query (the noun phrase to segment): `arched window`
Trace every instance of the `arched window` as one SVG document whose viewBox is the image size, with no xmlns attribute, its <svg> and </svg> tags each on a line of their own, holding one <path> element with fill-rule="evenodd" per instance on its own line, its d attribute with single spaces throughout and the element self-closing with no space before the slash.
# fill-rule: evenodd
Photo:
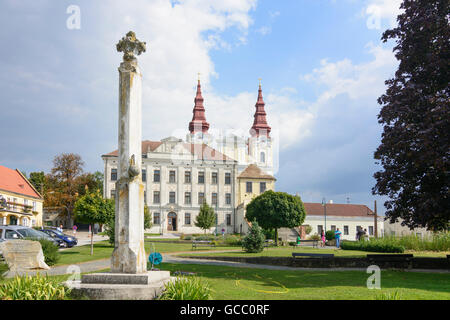
<svg viewBox="0 0 450 320">
<path fill-rule="evenodd" d="M 260 154 L 260 162 L 265 163 L 265 154 L 266 153 L 262 152 Z"/>
</svg>

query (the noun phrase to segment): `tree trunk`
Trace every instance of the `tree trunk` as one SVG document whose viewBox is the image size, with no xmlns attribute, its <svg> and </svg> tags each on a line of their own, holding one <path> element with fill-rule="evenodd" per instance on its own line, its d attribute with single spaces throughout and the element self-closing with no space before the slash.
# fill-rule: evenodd
<svg viewBox="0 0 450 320">
<path fill-rule="evenodd" d="M 277 247 L 278 245 L 278 230 L 279 229 L 275 228 L 275 243 Z"/>
<path fill-rule="evenodd" d="M 93 239 L 94 231 L 93 226 L 91 223 L 91 255 L 93 255 Z"/>
</svg>

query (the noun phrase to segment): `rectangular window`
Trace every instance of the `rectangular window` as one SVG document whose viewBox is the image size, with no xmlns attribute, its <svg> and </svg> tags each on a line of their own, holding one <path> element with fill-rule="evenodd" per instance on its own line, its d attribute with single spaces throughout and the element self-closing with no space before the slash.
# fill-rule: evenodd
<svg viewBox="0 0 450 320">
<path fill-rule="evenodd" d="M 252 193 L 252 182 L 246 182 L 246 192 L 248 193 Z"/>
<path fill-rule="evenodd" d="M 173 203 L 177 202 L 175 200 L 175 192 L 169 192 L 169 203 Z"/>
<path fill-rule="evenodd" d="M 331 228 L 332 231 L 336 231 L 336 226 L 334 225 L 332 225 Z"/>
<path fill-rule="evenodd" d="M 231 193 L 226 193 L 225 197 L 226 199 L 226 203 L 227 205 L 231 205 Z"/>
<path fill-rule="evenodd" d="M 142 169 L 142 181 L 145 182 L 146 182 L 146 169 Z"/>
<path fill-rule="evenodd" d="M 110 198 L 113 199 L 115 199 L 115 190 L 111 190 Z"/>
<path fill-rule="evenodd" d="M 217 184 L 218 182 L 218 174 L 217 172 L 213 172 L 212 175 L 211 179 L 212 177 L 211 183 L 213 184 Z"/>
<path fill-rule="evenodd" d="M 160 225 L 160 213 L 154 212 L 153 215 L 153 224 L 156 225 Z"/>
<path fill-rule="evenodd" d="M 185 171 L 185 183 L 191 183 L 191 172 L 189 171 Z"/>
<path fill-rule="evenodd" d="M 169 183 L 175 183 L 176 181 L 175 177 L 176 177 L 175 173 L 176 174 L 174 170 L 171 170 L 169 173 Z"/>
<path fill-rule="evenodd" d="M 318 227 L 317 231 L 318 229 L 318 235 L 320 236 L 323 230 L 323 225 L 318 225 L 317 229 Z"/>
<path fill-rule="evenodd" d="M 199 192 L 198 195 L 198 204 L 201 204 L 199 205 L 203 204 L 204 200 L 204 194 L 203 192 Z"/>
<path fill-rule="evenodd" d="M 117 179 L 117 169 L 111 169 L 111 181 L 116 181 Z"/>
<path fill-rule="evenodd" d="M 160 192 L 158 191 L 154 191 L 153 194 L 153 203 L 157 204 L 160 203 Z"/>
<path fill-rule="evenodd" d="M 231 214 L 227 214 L 226 217 L 226 222 L 227 226 L 231 226 Z"/>
<path fill-rule="evenodd" d="M 362 231 L 362 227 L 360 226 L 356 226 L 356 233 L 358 233 L 361 229 Z"/>
<path fill-rule="evenodd" d="M 34 200 L 32 204 L 33 206 L 33 211 L 37 211 L 36 203 Z"/>
<path fill-rule="evenodd" d="M 185 224 L 187 225 L 191 225 L 191 217 L 190 213 L 185 213 Z"/>
<path fill-rule="evenodd" d="M 264 193 L 266 190 L 266 182 L 260 182 L 260 193 Z"/>
<path fill-rule="evenodd" d="M 185 192 L 185 204 L 191 204 L 191 192 Z"/>
<path fill-rule="evenodd" d="M 211 203 L 214 205 L 216 205 L 218 200 L 217 197 L 217 193 L 212 193 L 212 199 Z"/>
<path fill-rule="evenodd" d="M 160 170 L 154 170 L 153 181 L 156 182 L 160 182 Z"/>
<path fill-rule="evenodd" d="M 374 233 L 374 227 L 373 226 L 369 226 L 369 235 L 373 235 Z"/>
<path fill-rule="evenodd" d="M 205 179 L 204 172 L 198 172 L 198 183 L 200 184 L 204 184 L 205 182 L 204 177 Z"/>
<path fill-rule="evenodd" d="M 348 226 L 344 226 L 344 235 L 348 235 L 349 233 L 349 227 Z"/>
<path fill-rule="evenodd" d="M 231 184 L 231 173 L 225 173 L 225 184 Z"/>
</svg>

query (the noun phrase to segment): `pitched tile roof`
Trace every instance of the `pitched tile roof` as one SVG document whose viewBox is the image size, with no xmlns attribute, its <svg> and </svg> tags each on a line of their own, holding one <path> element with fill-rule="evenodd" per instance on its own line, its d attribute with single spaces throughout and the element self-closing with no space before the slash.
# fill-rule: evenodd
<svg viewBox="0 0 450 320">
<path fill-rule="evenodd" d="M 251 164 L 240 174 L 239 174 L 238 178 L 248 178 L 261 179 L 276 180 L 273 176 L 266 173 L 260 168 L 256 165 L 255 164 Z"/>
<path fill-rule="evenodd" d="M 235 160 L 210 147 L 205 144 L 182 143 L 182 146 L 194 156 L 196 156 L 199 160 L 222 161 L 235 161 Z M 156 150 L 162 143 L 162 141 L 152 141 L 146 140 L 142 142 L 142 152 L 148 152 L 148 151 L 152 152 Z M 102 156 L 111 156 L 118 157 L 118 150 L 108 153 Z"/>
<path fill-rule="evenodd" d="M 0 165 L 0 192 L 1 190 L 18 194 L 35 198 L 42 199 L 41 195 L 37 192 L 28 180 L 21 174 L 19 170 L 14 170 Z"/>
<path fill-rule="evenodd" d="M 326 215 L 329 216 L 355 217 L 366 217 L 374 214 L 372 210 L 365 205 L 351 204 L 332 204 L 326 203 Z M 304 207 L 307 215 L 311 215 L 324 216 L 324 208 L 321 203 L 308 203 L 304 202 Z"/>
<path fill-rule="evenodd" d="M 144 140 L 146 141 L 142 141 L 142 145 L 141 145 L 143 154 L 144 153 L 150 151 L 150 152 L 153 151 L 161 145 L 163 143 L 160 141 L 156 141 Z M 116 151 L 113 151 L 102 156 L 118 156 L 118 150 L 114 150 Z"/>
</svg>

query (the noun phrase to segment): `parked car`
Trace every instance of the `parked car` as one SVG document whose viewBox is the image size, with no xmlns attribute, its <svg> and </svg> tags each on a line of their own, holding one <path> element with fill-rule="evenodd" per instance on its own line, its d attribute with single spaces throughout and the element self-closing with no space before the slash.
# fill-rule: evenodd
<svg viewBox="0 0 450 320">
<path fill-rule="evenodd" d="M 0 228 L 0 241 L 14 240 L 19 239 L 35 238 L 36 239 L 44 239 L 52 241 L 55 245 L 59 247 L 64 246 L 64 240 L 56 239 L 43 232 L 27 227 L 23 226 L 13 225 L 2 225 Z"/>
<path fill-rule="evenodd" d="M 58 230 L 51 228 L 53 229 L 49 229 L 45 228 L 47 229 L 40 230 L 55 239 L 59 239 L 63 241 L 64 242 L 63 246 L 66 247 L 72 247 L 76 245 L 77 245 L 78 241 L 75 237 L 67 235 L 63 233 Z"/>
</svg>

